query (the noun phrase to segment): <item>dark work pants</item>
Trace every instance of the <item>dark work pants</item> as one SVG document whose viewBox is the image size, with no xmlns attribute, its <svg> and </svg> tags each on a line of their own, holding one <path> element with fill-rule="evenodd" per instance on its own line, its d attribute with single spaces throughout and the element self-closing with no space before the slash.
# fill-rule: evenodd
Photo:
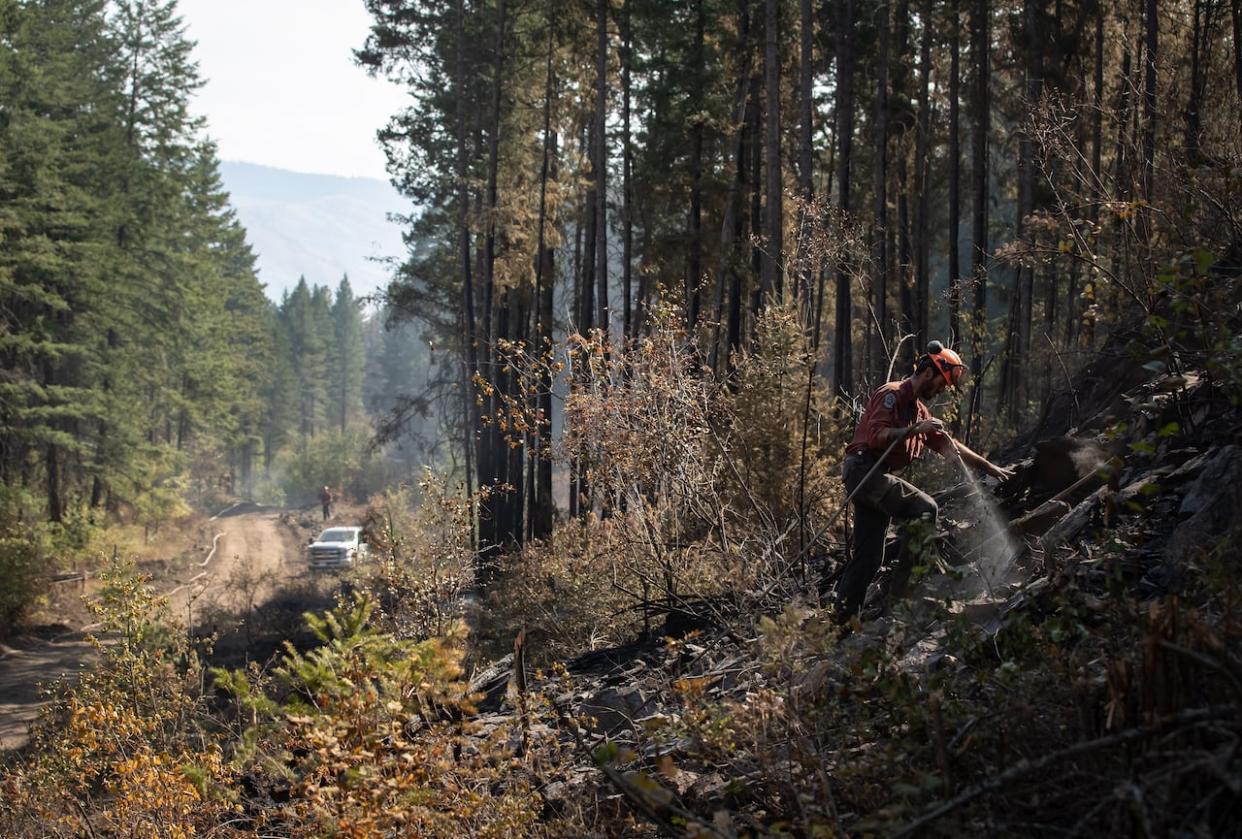
<svg viewBox="0 0 1242 839">
<path fill-rule="evenodd" d="M 867 589 L 880 567 L 883 559 L 888 526 L 893 519 L 901 523 L 926 517 L 934 527 L 938 511 L 935 500 L 911 484 L 888 473 L 883 465 L 878 468 L 862 483 L 876 461 L 875 457 L 865 454 L 847 456 L 842 469 L 846 493 L 854 493 L 853 504 L 855 518 L 852 556 L 836 587 L 837 619 L 843 622 L 858 612 L 864 602 Z M 901 596 L 911 573 L 913 558 L 906 548 L 904 534 L 899 547 L 889 594 Z"/>
</svg>

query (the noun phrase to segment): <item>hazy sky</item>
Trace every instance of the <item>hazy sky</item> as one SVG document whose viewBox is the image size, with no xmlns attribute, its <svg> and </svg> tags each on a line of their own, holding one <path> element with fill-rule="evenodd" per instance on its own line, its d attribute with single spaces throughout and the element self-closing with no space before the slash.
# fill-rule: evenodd
<svg viewBox="0 0 1242 839">
<path fill-rule="evenodd" d="M 220 159 L 258 163 L 296 171 L 387 179 L 383 154 L 375 140 L 375 131 L 403 106 L 404 94 L 394 85 L 370 77 L 352 61 L 352 50 L 362 46 L 370 21 L 361 0 L 181 0 L 179 8 L 190 38 L 198 42 L 195 55 L 206 83 L 196 98 L 195 113 L 207 117 L 209 134 L 218 142 Z"/>
</svg>

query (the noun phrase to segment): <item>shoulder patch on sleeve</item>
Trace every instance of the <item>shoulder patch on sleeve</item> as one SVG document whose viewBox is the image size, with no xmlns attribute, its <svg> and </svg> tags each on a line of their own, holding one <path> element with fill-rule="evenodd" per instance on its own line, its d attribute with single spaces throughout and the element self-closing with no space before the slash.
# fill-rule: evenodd
<svg viewBox="0 0 1242 839">
<path fill-rule="evenodd" d="M 882 402 L 884 408 L 892 410 L 896 404 L 896 395 L 891 392 L 885 395 Z"/>
</svg>

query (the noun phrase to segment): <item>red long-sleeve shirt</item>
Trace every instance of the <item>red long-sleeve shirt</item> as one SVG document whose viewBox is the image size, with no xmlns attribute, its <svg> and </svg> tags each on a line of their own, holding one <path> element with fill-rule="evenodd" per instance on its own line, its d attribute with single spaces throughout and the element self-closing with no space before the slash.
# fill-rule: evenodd
<svg viewBox="0 0 1242 839">
<path fill-rule="evenodd" d="M 932 418 L 930 411 L 915 395 L 912 378 L 884 384 L 873 393 L 855 431 L 853 439 L 846 450 L 846 454 L 869 451 L 878 457 L 888 446 L 888 442 L 882 441 L 880 435 L 885 429 L 910 427 Z M 897 443 L 884 461 L 893 470 L 901 469 L 922 455 L 925 445 L 943 455 L 948 451 L 951 443 L 948 437 L 938 432 L 914 434 Z"/>
</svg>

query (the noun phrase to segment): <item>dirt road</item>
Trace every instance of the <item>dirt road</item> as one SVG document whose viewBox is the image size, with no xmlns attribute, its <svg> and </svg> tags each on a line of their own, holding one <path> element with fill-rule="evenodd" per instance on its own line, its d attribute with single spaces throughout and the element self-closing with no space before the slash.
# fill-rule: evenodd
<svg viewBox="0 0 1242 839">
<path fill-rule="evenodd" d="M 253 608 L 281 586 L 302 573 L 299 535 L 282 520 L 280 511 L 247 506 L 224 513 L 208 522 L 214 548 L 200 560 L 169 572 L 166 578 L 153 580 L 154 587 L 168 593 L 172 614 L 181 624 L 196 625 L 209 610 L 245 611 Z M 9 647 L 0 646 L 0 750 L 22 746 L 45 698 L 40 686 L 64 679 L 76 679 L 92 662 L 95 650 L 82 637 L 96 626 L 64 628 L 14 640 Z"/>
<path fill-rule="evenodd" d="M 207 609 L 218 608 L 233 611 L 249 610 L 291 579 L 303 573 L 300 541 L 294 531 L 282 521 L 281 510 L 247 509 L 240 512 L 226 512 L 211 522 L 214 548 L 181 584 L 171 589 L 169 596 L 170 607 L 177 620 L 193 626 Z"/>
</svg>

